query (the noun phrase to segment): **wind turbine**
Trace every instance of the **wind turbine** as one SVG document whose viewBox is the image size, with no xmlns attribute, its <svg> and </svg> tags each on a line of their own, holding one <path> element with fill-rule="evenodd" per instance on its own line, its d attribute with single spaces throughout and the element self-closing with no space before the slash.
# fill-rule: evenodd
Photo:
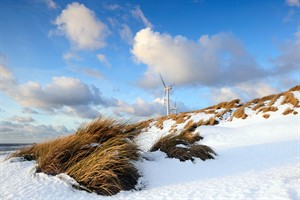
<svg viewBox="0 0 300 200">
<path fill-rule="evenodd" d="M 160 78 L 162 82 L 164 88 L 164 92 L 166 93 L 164 93 L 166 100 L 166 105 L 167 117 L 170 113 L 170 109 L 169 98 L 169 92 L 172 88 L 172 85 L 174 84 L 172 84 L 168 86 L 166 86 L 166 85 L 161 75 L 160 74 Z"/>
<path fill-rule="evenodd" d="M 177 115 L 177 111 L 178 109 L 176 105 L 176 101 L 175 99 L 174 108 L 171 109 L 174 111 L 175 111 L 175 115 Z"/>
</svg>

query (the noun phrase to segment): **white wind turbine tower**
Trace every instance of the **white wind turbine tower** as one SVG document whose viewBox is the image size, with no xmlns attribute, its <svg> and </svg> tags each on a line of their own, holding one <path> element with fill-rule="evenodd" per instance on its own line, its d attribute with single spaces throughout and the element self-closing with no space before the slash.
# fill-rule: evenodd
<svg viewBox="0 0 300 200">
<path fill-rule="evenodd" d="M 176 105 L 176 101 L 175 99 L 174 108 L 171 109 L 175 112 L 175 115 L 177 115 L 177 111 L 178 109 Z"/>
<path fill-rule="evenodd" d="M 170 113 L 170 109 L 169 96 L 169 92 L 172 88 L 172 85 L 174 84 L 172 84 L 168 86 L 167 87 L 161 75 L 160 76 L 164 89 L 166 101 L 166 103 L 167 117 Z"/>
</svg>

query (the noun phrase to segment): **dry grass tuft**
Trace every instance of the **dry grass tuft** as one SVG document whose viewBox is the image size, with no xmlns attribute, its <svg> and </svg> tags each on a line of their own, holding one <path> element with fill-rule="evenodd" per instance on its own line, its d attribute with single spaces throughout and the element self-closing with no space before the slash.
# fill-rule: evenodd
<svg viewBox="0 0 300 200">
<path fill-rule="evenodd" d="M 129 190 L 134 188 L 140 175 L 132 163 L 132 162 L 138 158 L 138 147 L 132 143 L 130 139 L 140 132 L 142 127 L 141 124 L 126 125 L 125 123 L 117 123 L 114 120 L 106 118 L 100 118 L 78 129 L 76 133 L 72 135 L 52 140 L 44 143 L 33 145 L 31 148 L 22 149 L 11 156 L 22 156 L 28 160 L 36 159 L 38 164 L 37 172 L 44 172 L 51 175 L 55 175 L 61 173 L 67 173 L 81 184 L 81 188 L 89 191 L 93 191 L 99 194 L 106 195 L 112 195 L 117 193 L 122 190 Z"/>
<path fill-rule="evenodd" d="M 158 118 L 156 123 L 155 124 L 156 127 L 160 129 L 163 129 L 163 122 L 167 120 L 168 118 L 168 116 L 162 116 L 164 117 L 160 117 Z"/>
<path fill-rule="evenodd" d="M 68 168 L 66 172 L 72 177 L 77 180 L 79 184 L 83 185 L 90 190 L 102 195 L 113 195 L 123 190 L 129 190 L 134 188 L 140 175 L 135 167 L 131 161 L 138 159 L 138 150 L 136 146 L 128 142 L 125 138 L 121 137 L 115 137 L 105 142 L 99 146 L 93 154 L 91 154 L 75 164 Z"/>
<path fill-rule="evenodd" d="M 287 115 L 293 112 L 294 110 L 290 108 L 286 108 L 288 109 L 284 109 L 286 110 L 281 114 L 286 115 Z"/>
<path fill-rule="evenodd" d="M 275 112 L 279 109 L 276 107 L 271 106 L 269 107 L 264 107 L 260 108 L 258 112 L 264 112 L 262 113 L 271 112 Z"/>
<path fill-rule="evenodd" d="M 284 94 L 285 98 L 282 102 L 281 104 L 283 105 L 286 104 L 291 104 L 295 107 L 299 106 L 299 100 L 295 97 L 294 97 L 293 93 L 289 92 L 288 92 Z"/>
<path fill-rule="evenodd" d="M 294 87 L 289 90 L 290 91 L 300 91 L 300 85 L 298 85 Z"/>
<path fill-rule="evenodd" d="M 276 94 L 278 95 L 274 95 L 270 100 L 270 101 L 267 106 L 271 106 L 269 107 L 273 106 L 276 101 L 279 97 L 281 97 L 282 94 Z"/>
<path fill-rule="evenodd" d="M 239 108 L 234 112 L 232 116 L 234 116 L 231 118 L 236 117 L 234 118 L 239 118 L 246 119 L 248 115 L 244 112 L 244 107 L 241 107 Z"/>
<path fill-rule="evenodd" d="M 266 119 L 270 117 L 270 114 L 264 114 L 263 117 L 266 118 Z"/>
<path fill-rule="evenodd" d="M 260 101 L 251 109 L 255 111 L 264 106 L 265 106 L 265 102 L 261 101 Z"/>
<path fill-rule="evenodd" d="M 294 111 L 293 114 L 296 115 L 299 113 L 296 111 Z"/>
<path fill-rule="evenodd" d="M 200 158 L 201 160 L 212 159 L 217 155 L 210 147 L 203 145 L 198 145 L 194 143 L 200 139 L 199 133 L 198 135 L 191 140 L 187 137 L 186 133 L 182 133 L 178 135 L 172 134 L 170 134 L 161 138 L 154 144 L 150 150 L 151 152 L 155 151 L 160 150 L 165 153 L 166 153 L 169 158 L 175 158 L 180 160 L 181 161 L 191 160 L 192 161 L 196 158 Z"/>
</svg>

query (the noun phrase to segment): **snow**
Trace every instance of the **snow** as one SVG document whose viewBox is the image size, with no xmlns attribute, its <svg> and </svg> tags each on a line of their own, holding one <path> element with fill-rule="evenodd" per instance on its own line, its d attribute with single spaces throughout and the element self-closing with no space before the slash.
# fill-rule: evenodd
<svg viewBox="0 0 300 200">
<path fill-rule="evenodd" d="M 168 159 L 163 152 L 144 152 L 143 156 L 149 158 L 136 162 L 137 167 L 143 175 L 138 182 L 140 190 L 128 191 L 123 191 L 114 196 L 109 197 L 101 196 L 72 188 L 70 183 L 76 182 L 66 174 L 51 176 L 41 173 L 35 173 L 36 161 L 24 161 L 20 158 L 14 158 L 4 161 L 5 156 L 0 154 L 0 199 L 75 199 L 103 199 L 107 200 L 116 199 L 207 199 L 290 199 L 295 200 L 300 199 L 300 132 L 299 115 L 283 115 L 279 112 L 273 112 L 269 119 L 253 114 L 244 120 L 236 119 L 231 122 L 225 121 L 215 126 L 201 126 L 196 129 L 204 139 L 199 142 L 213 148 L 218 154 L 215 160 L 202 161 L 198 158 L 193 162 L 189 161 L 181 162 L 176 159 Z M 163 130 L 152 126 L 135 140 L 142 150 L 147 151 L 156 140 L 168 133 L 175 121 L 170 120 L 163 122 Z M 198 114 L 190 119 L 196 120 L 204 117 Z"/>
</svg>

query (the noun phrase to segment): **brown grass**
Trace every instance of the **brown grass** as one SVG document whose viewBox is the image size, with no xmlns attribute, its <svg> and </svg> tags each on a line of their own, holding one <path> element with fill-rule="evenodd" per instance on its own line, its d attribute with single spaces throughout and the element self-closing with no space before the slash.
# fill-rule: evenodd
<svg viewBox="0 0 300 200">
<path fill-rule="evenodd" d="M 299 113 L 296 111 L 294 111 L 293 114 L 296 115 Z"/>
<path fill-rule="evenodd" d="M 288 104 L 288 103 L 293 105 L 294 107 L 299 106 L 299 102 L 297 98 L 295 97 L 294 96 L 292 93 L 288 92 L 284 94 L 285 98 L 282 102 L 281 104 L 283 105 L 284 104 Z"/>
<path fill-rule="evenodd" d="M 293 112 L 294 110 L 290 108 L 286 108 L 288 109 L 284 109 L 286 110 L 281 114 L 286 115 L 287 115 Z"/>
<path fill-rule="evenodd" d="M 244 107 L 241 107 L 239 108 L 234 112 L 232 116 L 234 116 L 231 118 L 236 117 L 234 118 L 239 118 L 246 119 L 248 115 L 244 112 Z"/>
<path fill-rule="evenodd" d="M 274 95 L 270 100 L 270 101 L 267 106 L 273 106 L 276 101 L 279 97 L 281 97 L 282 94 L 276 94 L 278 95 Z"/>
<path fill-rule="evenodd" d="M 141 127 L 139 124 L 129 125 L 117 123 L 113 119 L 100 118 L 78 129 L 76 133 L 72 135 L 52 140 L 44 143 L 33 145 L 32 147 L 24 149 L 11 156 L 22 156 L 27 159 L 36 159 L 38 164 L 37 172 L 44 172 L 51 175 L 55 175 L 61 173 L 66 173 L 73 177 L 77 182 L 81 184 L 81 188 L 104 195 L 110 195 L 118 193 L 121 190 L 129 190 L 134 188 L 140 175 L 131 162 L 138 158 L 138 148 L 129 140 L 139 133 Z"/>
<path fill-rule="evenodd" d="M 78 183 L 85 186 L 90 190 L 102 195 L 112 195 L 117 193 L 122 190 L 129 190 L 134 188 L 140 175 L 135 167 L 131 161 L 138 159 L 137 147 L 131 143 L 128 143 L 124 138 L 120 137 L 115 137 L 103 143 L 96 151 L 75 164 L 68 168 L 66 172 L 72 177 L 76 179 Z"/>
<path fill-rule="evenodd" d="M 298 85 L 294 87 L 289 90 L 290 91 L 300 91 L 300 85 Z"/>
<path fill-rule="evenodd" d="M 163 129 L 163 122 L 168 119 L 168 116 L 162 116 L 164 117 L 160 117 L 158 118 L 156 123 L 154 124 L 157 128 L 162 129 Z"/>
<path fill-rule="evenodd" d="M 266 119 L 270 117 L 270 114 L 264 114 L 263 117 L 266 118 Z"/>
<path fill-rule="evenodd" d="M 212 159 L 217 155 L 210 147 L 203 145 L 198 145 L 194 143 L 198 140 L 188 140 L 184 134 L 174 135 L 176 134 L 170 134 L 161 138 L 151 147 L 150 151 L 155 151 L 160 150 L 165 153 L 166 153 L 169 158 L 175 158 L 180 160 L 181 161 L 191 160 L 192 161 L 196 158 L 200 158 L 201 160 Z M 182 146 L 177 146 L 180 145 Z"/>
<path fill-rule="evenodd" d="M 276 107 L 271 106 L 269 107 L 264 107 L 260 108 L 258 112 L 264 112 L 262 113 L 271 112 L 275 112 L 279 109 Z"/>
<path fill-rule="evenodd" d="M 265 106 L 265 102 L 261 101 L 260 101 L 251 109 L 255 111 L 264 106 Z"/>
</svg>

